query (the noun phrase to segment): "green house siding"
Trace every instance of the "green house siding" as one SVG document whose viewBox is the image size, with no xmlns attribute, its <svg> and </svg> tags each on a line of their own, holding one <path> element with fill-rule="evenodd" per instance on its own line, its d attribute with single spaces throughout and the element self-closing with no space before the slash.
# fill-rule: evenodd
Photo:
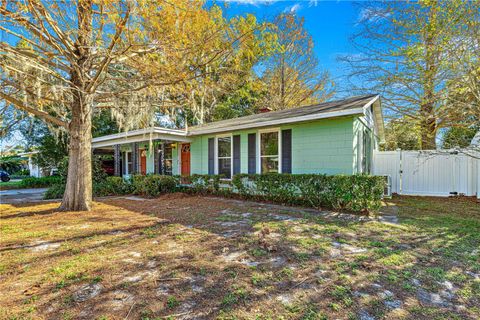
<svg viewBox="0 0 480 320">
<path fill-rule="evenodd" d="M 288 127 L 292 129 L 292 173 L 296 174 L 303 173 L 345 174 L 352 174 L 353 142 L 353 118 L 349 117 L 348 118 L 328 119 L 313 122 L 296 124 Z"/>
<path fill-rule="evenodd" d="M 343 117 L 345 118 L 327 119 L 310 122 L 287 125 L 283 125 L 275 128 L 292 129 L 292 173 L 353 174 L 353 169 L 352 162 L 354 157 L 353 144 L 353 117 Z M 191 174 L 208 174 L 208 139 L 217 136 L 212 134 L 203 136 L 193 137 L 191 144 Z M 258 129 L 221 133 L 223 134 L 241 135 L 241 173 L 248 173 L 248 133 L 258 133 Z"/>
</svg>

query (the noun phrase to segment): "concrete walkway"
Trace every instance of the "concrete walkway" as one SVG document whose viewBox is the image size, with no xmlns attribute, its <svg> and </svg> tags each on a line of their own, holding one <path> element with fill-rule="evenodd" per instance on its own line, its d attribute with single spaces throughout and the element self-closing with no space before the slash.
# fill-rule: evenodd
<svg viewBox="0 0 480 320">
<path fill-rule="evenodd" d="M 47 189 L 48 188 L 35 188 L 31 189 L 16 189 L 6 190 L 0 191 L 0 204 L 17 204 L 22 203 L 35 202 L 43 200 L 43 196 Z"/>
</svg>

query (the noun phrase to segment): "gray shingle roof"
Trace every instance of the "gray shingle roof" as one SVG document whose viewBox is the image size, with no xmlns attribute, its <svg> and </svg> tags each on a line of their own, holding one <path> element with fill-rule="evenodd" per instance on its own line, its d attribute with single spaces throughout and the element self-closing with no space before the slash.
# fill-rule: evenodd
<svg viewBox="0 0 480 320">
<path fill-rule="evenodd" d="M 338 116 L 338 112 L 345 112 L 350 111 L 355 112 L 355 110 L 363 107 L 378 96 L 375 94 L 369 94 L 371 95 L 356 96 L 341 100 L 332 101 L 318 104 L 290 109 L 269 112 L 209 123 L 192 127 L 189 128 L 189 134 L 193 135 L 242 129 L 246 127 L 258 127 L 267 126 L 277 121 L 286 123 L 300 121 L 310 116 L 315 117 L 315 115 L 328 117 L 328 113 L 332 113 L 332 117 Z"/>
</svg>

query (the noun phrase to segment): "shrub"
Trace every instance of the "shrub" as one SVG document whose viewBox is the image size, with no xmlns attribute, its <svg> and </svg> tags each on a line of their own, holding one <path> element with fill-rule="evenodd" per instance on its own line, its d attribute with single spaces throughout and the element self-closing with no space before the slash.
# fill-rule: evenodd
<svg viewBox="0 0 480 320">
<path fill-rule="evenodd" d="M 65 190 L 65 185 L 62 183 L 58 183 L 49 187 L 49 189 L 45 192 L 44 197 L 44 199 L 57 199 L 62 198 Z"/>
<path fill-rule="evenodd" d="M 28 161 L 18 156 L 3 156 L 1 157 L 0 158 L 0 169 L 5 171 L 10 174 L 12 174 L 17 171 L 21 170 L 26 164 Z"/>
<path fill-rule="evenodd" d="M 23 179 L 20 183 L 20 187 L 23 188 L 38 188 L 49 187 L 55 184 L 57 184 L 61 182 L 61 178 L 58 176 L 45 176 L 47 177 L 42 177 L 38 178 L 34 177 L 30 177 Z"/>
<path fill-rule="evenodd" d="M 127 181 L 121 177 L 115 176 L 108 176 L 104 181 L 98 182 L 93 182 L 93 192 L 95 196 L 121 195 L 128 194 L 132 192 L 132 186 L 129 181 Z"/>
<path fill-rule="evenodd" d="M 284 204 L 298 205 L 302 205 L 319 208 L 325 207 L 326 208 L 348 210 L 357 212 L 371 210 L 377 210 L 380 206 L 383 193 L 384 181 L 382 177 L 363 175 L 334 175 L 330 176 L 318 174 L 273 174 L 253 175 L 242 174 L 234 176 L 232 181 L 234 188 L 233 192 L 237 192 L 243 197 L 251 199 L 263 199 Z"/>
<path fill-rule="evenodd" d="M 30 177 L 30 173 L 29 169 L 23 169 L 19 170 L 10 175 L 11 178 L 14 179 L 23 179 L 29 177 Z"/>
<path fill-rule="evenodd" d="M 189 184 L 191 186 L 185 191 L 198 194 L 215 194 L 219 192 L 220 188 L 220 181 L 222 177 L 221 175 L 203 175 L 195 174 L 188 177 L 182 177 L 185 183 Z"/>
<path fill-rule="evenodd" d="M 179 181 L 176 177 L 164 175 L 133 175 L 131 179 L 132 187 L 132 192 L 135 194 L 153 197 L 157 196 L 160 194 L 172 192 L 176 191 L 176 187 Z"/>
</svg>

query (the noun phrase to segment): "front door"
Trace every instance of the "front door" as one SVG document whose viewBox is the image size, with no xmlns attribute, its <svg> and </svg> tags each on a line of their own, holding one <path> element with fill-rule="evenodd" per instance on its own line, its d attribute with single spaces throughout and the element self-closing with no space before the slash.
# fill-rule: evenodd
<svg viewBox="0 0 480 320">
<path fill-rule="evenodd" d="M 190 174 L 190 144 L 182 144 L 181 147 L 181 175 L 184 176 L 189 176 Z"/>
<path fill-rule="evenodd" d="M 142 150 L 140 150 L 140 172 L 142 175 L 146 175 L 146 150 L 144 149 Z"/>
</svg>

